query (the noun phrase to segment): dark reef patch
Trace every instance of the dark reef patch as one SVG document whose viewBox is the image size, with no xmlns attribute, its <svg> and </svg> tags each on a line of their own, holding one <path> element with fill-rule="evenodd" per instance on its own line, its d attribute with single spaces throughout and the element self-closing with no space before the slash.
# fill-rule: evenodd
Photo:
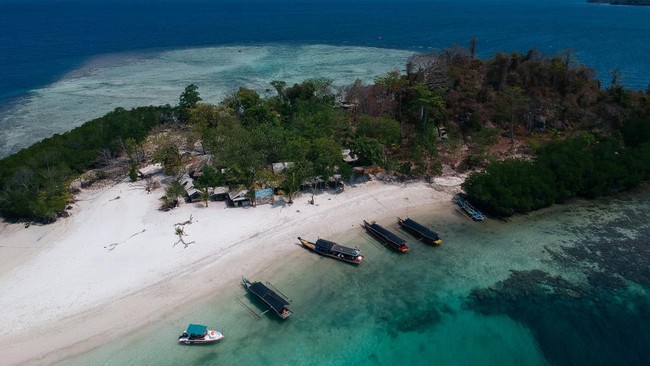
<svg viewBox="0 0 650 366">
<path fill-rule="evenodd" d="M 433 325 L 438 324 L 441 320 L 441 314 L 436 308 L 429 308 L 427 309 L 421 309 L 415 312 L 404 313 L 408 315 L 402 317 L 398 317 L 395 326 L 397 331 L 402 332 L 417 332 L 422 333 L 431 329 Z"/>
<path fill-rule="evenodd" d="M 574 285 L 563 279 L 540 271 L 513 272 L 508 279 L 488 289 L 481 289 L 473 291 L 466 304 L 471 309 L 485 315 L 505 314 L 528 327 L 532 332 L 547 360 L 555 365 L 650 365 L 650 354 L 646 353 L 650 345 L 650 303 L 647 297 L 627 291 L 610 291 L 597 288 L 585 288 Z"/>
<path fill-rule="evenodd" d="M 504 314 L 528 327 L 535 337 L 542 352 L 549 363 L 555 365 L 650 365 L 650 298 L 645 289 L 650 288 L 650 225 L 638 225 L 649 214 L 646 204 L 633 204 L 623 202 L 623 214 L 615 218 L 604 217 L 587 226 L 568 228 L 580 239 L 574 244 L 555 251 L 549 250 L 553 261 L 565 267 L 578 269 L 584 274 L 586 281 L 575 283 L 559 276 L 554 276 L 541 270 L 513 271 L 507 279 L 484 289 L 475 289 L 464 304 L 467 308 L 485 315 Z M 602 214 L 605 208 L 595 206 Z M 621 201 L 607 204 L 620 205 Z"/>
</svg>

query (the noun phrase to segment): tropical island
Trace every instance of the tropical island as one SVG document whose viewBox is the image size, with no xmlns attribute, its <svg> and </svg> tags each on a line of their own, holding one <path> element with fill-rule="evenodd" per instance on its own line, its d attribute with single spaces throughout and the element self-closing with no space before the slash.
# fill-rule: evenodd
<svg viewBox="0 0 650 366">
<path fill-rule="evenodd" d="M 431 54 L 414 55 L 407 63 L 405 73 L 393 71 L 376 78 L 374 84 L 366 85 L 359 81 L 335 91 L 328 79 L 314 79 L 290 86 L 280 80 L 269 83 L 277 95 L 263 99 L 258 92 L 243 87 L 217 104 L 202 102 L 197 85 L 191 84 L 182 92 L 177 106 L 151 106 L 125 110 L 120 108 L 67 133 L 55 135 L 0 161 L 0 215 L 9 221 L 49 223 L 65 215 L 76 190 L 104 180 L 128 176 L 131 181 L 152 184 L 139 169 L 152 163 L 160 163 L 169 178 L 161 208 L 173 208 L 186 193 L 181 180 L 184 174 L 196 175 L 194 194 L 207 202 L 215 187 L 234 187 L 254 198 L 255 191 L 271 188 L 290 201 L 306 182 L 347 181 L 365 168 L 403 181 L 474 172 L 462 186 L 472 203 L 492 214 L 502 216 L 528 212 L 578 196 L 591 198 L 631 188 L 650 177 L 649 158 L 648 93 L 626 90 L 614 69 L 609 87 L 604 88 L 591 69 L 577 62 L 571 50 L 548 58 L 531 49 L 528 53 L 498 53 L 490 60 L 475 59 L 475 40 L 468 49 L 455 47 Z M 286 169 L 274 170 L 272 165 L 283 163 Z M 347 162 L 341 151 L 349 151 Z"/>
<path fill-rule="evenodd" d="M 62 135 L 55 135 L 0 161 L 0 232 L 4 238 L 0 283 L 1 292 L 0 342 L 7 364 L 52 363 L 120 338 L 138 325 L 153 323 L 186 305 L 226 289 L 245 273 L 255 277 L 272 263 L 292 261 L 304 250 L 294 245 L 297 235 L 332 238 L 356 228 L 362 218 L 387 221 L 405 213 L 452 211 L 451 197 L 463 190 L 471 202 L 492 215 L 505 216 L 526 212 L 579 197 L 591 198 L 627 190 L 650 177 L 650 105 L 648 92 L 627 90 L 614 70 L 607 88 L 568 51 L 547 58 L 532 50 L 526 53 L 499 53 L 487 61 L 475 58 L 475 40 L 468 48 L 454 47 L 435 53 L 412 56 L 403 72 L 393 71 L 377 77 L 371 85 L 359 81 L 336 90 L 329 80 L 314 79 L 291 85 L 273 80 L 268 88 L 276 94 L 265 99 L 256 91 L 242 87 L 221 102 L 202 101 L 198 87 L 191 83 L 180 92 L 178 106 L 151 106 L 116 110 Z M 231 207 L 215 201 L 225 187 L 235 195 L 225 198 L 235 203 L 246 200 L 256 207 Z M 271 190 L 273 198 L 265 203 L 258 193 Z M 36 328 L 28 340 L 14 334 Z"/>
</svg>

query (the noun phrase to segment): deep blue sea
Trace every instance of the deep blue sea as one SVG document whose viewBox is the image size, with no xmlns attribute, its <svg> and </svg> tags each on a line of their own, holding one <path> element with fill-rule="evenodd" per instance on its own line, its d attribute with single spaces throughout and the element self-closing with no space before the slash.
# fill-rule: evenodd
<svg viewBox="0 0 650 366">
<path fill-rule="evenodd" d="M 578 61 L 595 69 L 604 86 L 609 83 L 611 70 L 619 69 L 624 86 L 645 91 L 650 81 L 650 8 L 588 4 L 583 0 L 502 0 L 354 0 L 0 0 L 0 158 L 54 133 L 61 133 L 120 106 L 128 108 L 140 105 L 176 103 L 183 88 L 190 83 L 196 83 L 205 100 L 216 103 L 240 86 L 268 90 L 270 81 L 281 78 L 291 82 L 313 77 L 330 77 L 338 86 L 359 79 L 371 82 L 376 75 L 395 69 L 403 69 L 409 55 L 420 52 L 431 52 L 458 44 L 465 47 L 473 36 L 478 40 L 478 56 L 487 58 L 498 52 L 537 50 L 550 56 L 564 50 L 573 50 Z"/>
</svg>

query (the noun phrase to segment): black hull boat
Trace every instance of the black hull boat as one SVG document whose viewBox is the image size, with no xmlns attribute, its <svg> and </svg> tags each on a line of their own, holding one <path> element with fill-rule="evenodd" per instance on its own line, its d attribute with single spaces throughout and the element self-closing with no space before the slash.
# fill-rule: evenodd
<svg viewBox="0 0 650 366">
<path fill-rule="evenodd" d="M 367 231 L 381 241 L 390 247 L 402 253 L 408 252 L 409 248 L 406 244 L 406 241 L 390 231 L 379 225 L 374 222 L 370 223 L 364 220 L 364 226 Z"/>
<path fill-rule="evenodd" d="M 300 237 L 297 238 L 304 247 L 317 253 L 326 256 L 350 263 L 357 264 L 361 263 L 364 257 L 361 253 L 359 249 L 346 247 L 330 241 L 322 239 L 319 239 L 315 242 L 311 242 Z"/>
<path fill-rule="evenodd" d="M 242 284 L 246 290 L 262 301 L 269 309 L 274 311 L 281 319 L 285 319 L 294 314 L 285 306 L 289 305 L 289 301 L 272 290 L 266 285 L 260 282 L 251 282 L 246 278 L 242 276 Z"/>
<path fill-rule="evenodd" d="M 413 220 L 409 218 L 405 219 L 398 218 L 398 224 L 405 230 L 409 232 L 420 240 L 426 243 L 433 245 L 440 245 L 442 241 L 437 233 Z"/>
</svg>

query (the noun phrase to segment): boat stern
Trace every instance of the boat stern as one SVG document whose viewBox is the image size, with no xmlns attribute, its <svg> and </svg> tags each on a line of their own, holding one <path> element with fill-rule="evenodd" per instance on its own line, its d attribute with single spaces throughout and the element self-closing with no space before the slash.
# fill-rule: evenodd
<svg viewBox="0 0 650 366">
<path fill-rule="evenodd" d="M 282 319 L 286 319 L 292 315 L 293 313 L 289 309 L 285 308 L 283 308 L 278 314 Z"/>
</svg>

